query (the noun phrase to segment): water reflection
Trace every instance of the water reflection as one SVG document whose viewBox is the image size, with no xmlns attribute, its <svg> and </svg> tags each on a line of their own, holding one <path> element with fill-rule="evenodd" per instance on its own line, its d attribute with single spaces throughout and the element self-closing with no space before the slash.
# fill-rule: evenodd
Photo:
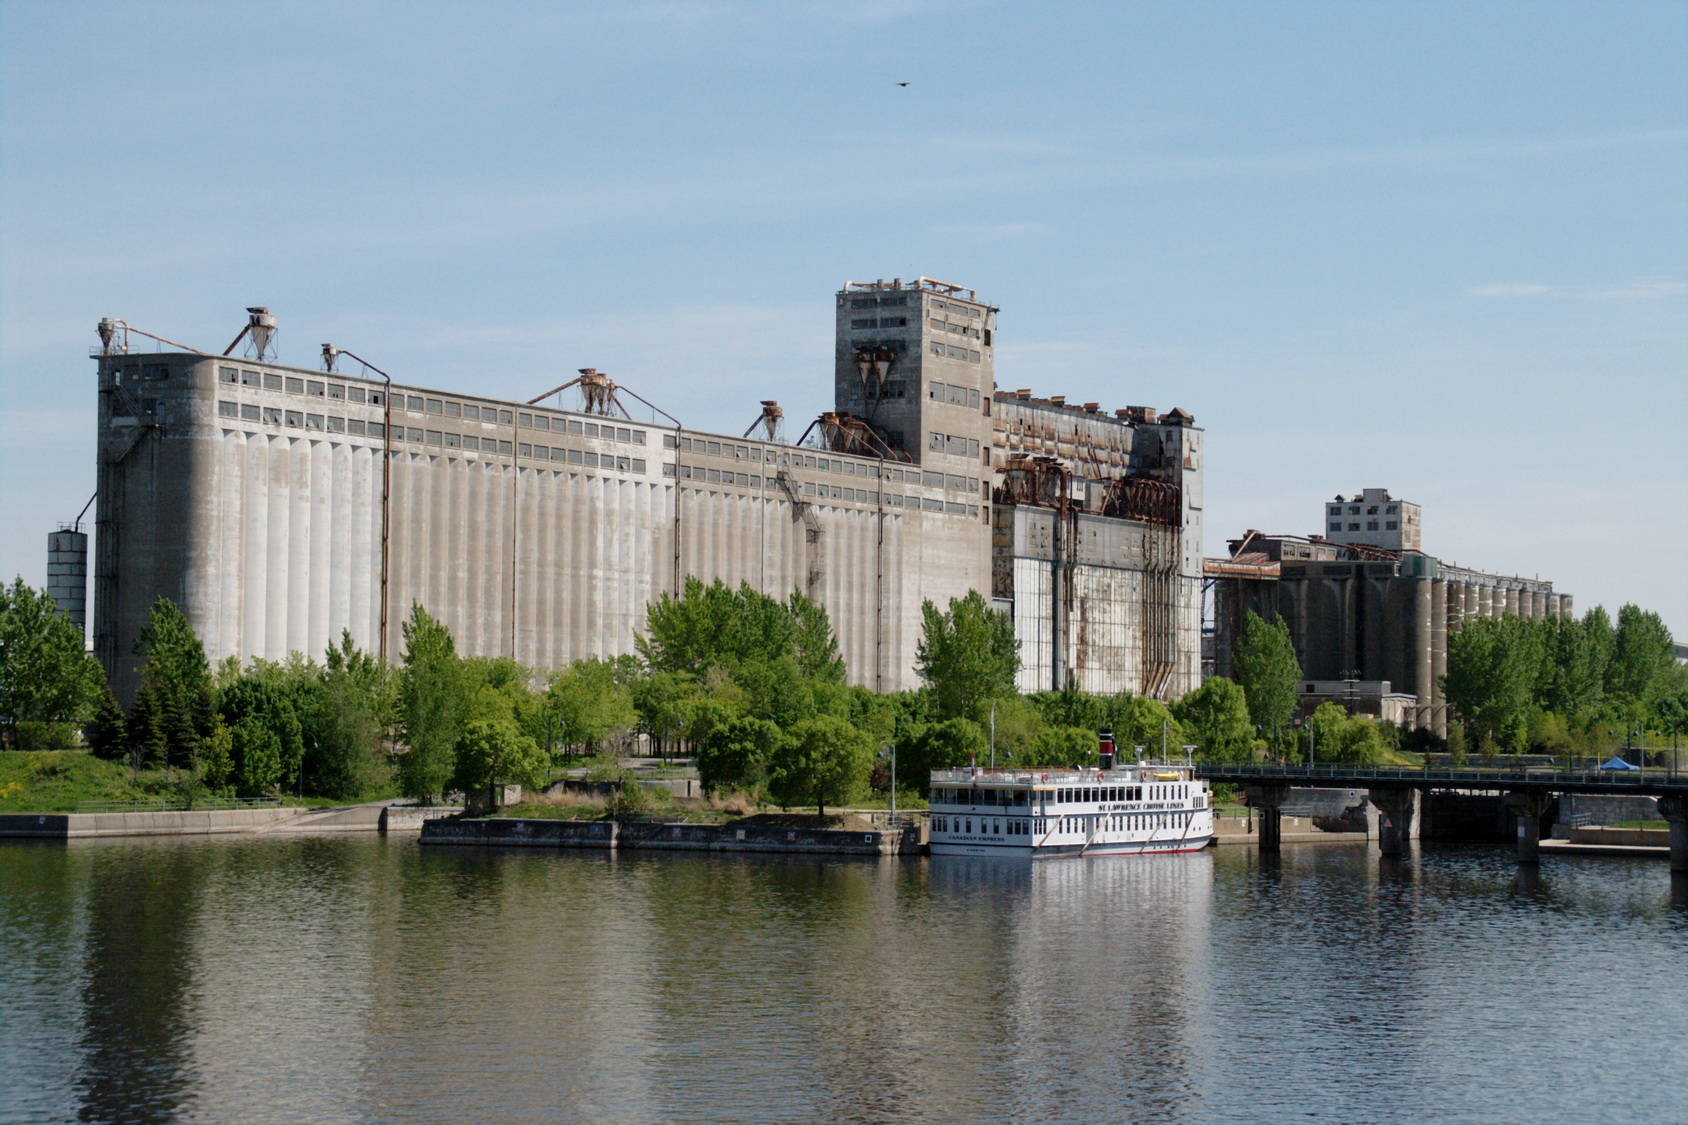
<svg viewBox="0 0 1688 1125">
<path fill-rule="evenodd" d="M 1524 873 L 1501 848 L 1430 848 L 1388 862 L 1363 846 L 1286 847 L 1277 857 L 1229 848 L 1195 855 L 1030 862 L 425 850 L 408 840 L 327 837 L 0 848 L 0 1065 L 0 1120 L 225 1121 L 257 1117 L 329 1121 L 1188 1121 L 1470 1119 L 1668 1118 L 1676 1100 L 1651 1076 L 1688 1065 L 1681 1029 L 1688 1007 L 1680 966 L 1688 947 L 1683 881 L 1632 860 L 1551 862 Z M 1606 1049 L 1615 1038 L 1650 1044 L 1648 1057 Z"/>
</svg>

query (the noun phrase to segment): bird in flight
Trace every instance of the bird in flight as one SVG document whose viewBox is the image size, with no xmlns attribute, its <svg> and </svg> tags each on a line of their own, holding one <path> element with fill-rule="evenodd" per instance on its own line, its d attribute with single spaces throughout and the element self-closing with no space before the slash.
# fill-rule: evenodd
<svg viewBox="0 0 1688 1125">
<path fill-rule="evenodd" d="M 901 87 L 906 87 L 910 84 L 907 82 L 899 82 L 895 84 Z"/>
</svg>

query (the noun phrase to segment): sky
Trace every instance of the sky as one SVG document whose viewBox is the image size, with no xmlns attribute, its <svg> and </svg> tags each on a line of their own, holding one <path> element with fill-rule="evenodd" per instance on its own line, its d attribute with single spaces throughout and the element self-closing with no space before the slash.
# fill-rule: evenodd
<svg viewBox="0 0 1688 1125">
<path fill-rule="evenodd" d="M 281 361 L 311 367 L 324 340 L 355 352 L 406 382 L 526 400 L 592 365 L 696 428 L 743 432 L 769 397 L 796 423 L 830 407 L 834 293 L 848 280 L 927 276 L 967 285 L 999 309 L 997 384 L 1081 401 L 1185 409 L 1207 433 L 1205 551 L 1245 532 L 1316 533 L 1327 498 L 1377 486 L 1424 506 L 1424 550 L 1460 566 L 1549 579 L 1579 607 L 1638 603 L 1688 640 L 1688 3 L 1241 3 L 773 2 L 455 3 L 5 0 L 0 18 L 0 575 L 44 585 L 46 533 L 75 517 L 95 488 L 94 324 L 105 315 L 209 351 L 221 351 L 256 304 L 278 316 Z"/>
</svg>

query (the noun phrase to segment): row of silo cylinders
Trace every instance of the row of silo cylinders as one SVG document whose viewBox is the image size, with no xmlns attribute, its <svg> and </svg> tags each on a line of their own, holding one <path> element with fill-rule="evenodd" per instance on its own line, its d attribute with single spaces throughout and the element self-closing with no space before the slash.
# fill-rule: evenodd
<svg viewBox="0 0 1688 1125">
<path fill-rule="evenodd" d="M 1418 651 L 1420 724 L 1432 726 L 1438 735 L 1446 735 L 1446 709 L 1440 684 L 1447 671 L 1447 636 L 1470 618 L 1512 615 L 1531 620 L 1573 617 L 1572 596 L 1524 588 L 1520 586 L 1444 580 L 1440 578 L 1422 583 L 1419 590 L 1420 629 Z"/>
</svg>

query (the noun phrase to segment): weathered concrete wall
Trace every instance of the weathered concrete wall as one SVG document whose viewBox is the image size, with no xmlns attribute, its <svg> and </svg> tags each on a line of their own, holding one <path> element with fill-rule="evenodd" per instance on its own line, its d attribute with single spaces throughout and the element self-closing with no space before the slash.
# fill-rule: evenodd
<svg viewBox="0 0 1688 1125">
<path fill-rule="evenodd" d="M 293 808 L 234 810 L 64 814 L 0 814 L 0 836 L 60 839 L 117 836 L 171 835 L 196 835 L 255 832 L 271 828 L 312 810 Z"/>
<path fill-rule="evenodd" d="M 543 670 L 583 657 L 628 654 L 649 602 L 688 575 L 750 585 L 778 598 L 802 589 L 828 608 L 852 681 L 888 690 L 912 687 L 922 599 L 940 604 L 988 585 L 989 527 L 978 497 L 862 457 L 820 455 L 783 445 L 701 435 L 395 385 L 390 480 L 386 643 L 390 659 L 401 656 L 400 625 L 415 600 L 449 625 L 465 655 L 506 655 Z M 383 406 L 368 401 L 386 391 L 378 382 L 268 365 L 165 354 L 102 359 L 100 539 L 96 573 L 96 650 L 125 699 L 136 684 L 132 647 L 154 599 L 168 596 L 189 615 L 212 660 L 319 653 L 346 629 L 361 647 L 380 647 Z M 158 380 L 125 374 L 156 367 L 169 373 Z M 784 472 L 807 511 L 775 479 Z"/>
<path fill-rule="evenodd" d="M 429 819 L 422 828 L 422 844 L 581 848 L 609 850 L 670 850 L 727 852 L 769 852 L 874 855 L 897 854 L 902 847 L 905 833 L 899 830 L 850 831 L 763 826 L 705 825 L 602 821 L 530 820 L 507 818 L 461 820 Z"/>
</svg>

